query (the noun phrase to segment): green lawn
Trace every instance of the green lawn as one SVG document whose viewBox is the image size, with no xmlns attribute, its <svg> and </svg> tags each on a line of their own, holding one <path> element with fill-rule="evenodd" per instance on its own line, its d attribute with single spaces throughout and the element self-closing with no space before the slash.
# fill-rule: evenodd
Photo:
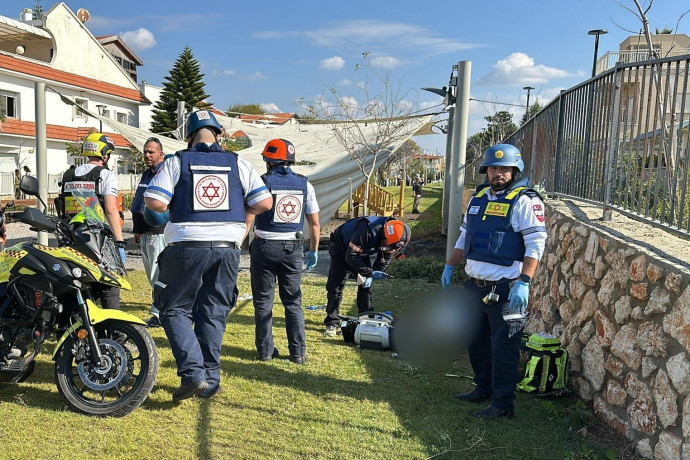
<svg viewBox="0 0 690 460">
<path fill-rule="evenodd" d="M 547 402 L 529 396 L 519 395 L 515 420 L 480 422 L 469 416 L 478 406 L 455 402 L 452 394 L 472 388 L 470 379 L 445 375 L 463 376 L 472 373 L 465 358 L 421 369 L 394 357 L 389 352 L 361 351 L 337 338 L 329 339 L 322 336 L 323 310 L 306 311 L 308 362 L 303 367 L 281 359 L 266 363 L 255 360 L 252 301 L 245 300 L 231 313 L 223 345 L 222 376 L 223 391 L 212 400 L 189 400 L 177 405 L 171 402 L 171 393 L 179 383 L 165 334 L 160 328 L 152 330 L 159 351 L 161 364 L 155 390 L 144 404 L 127 417 L 101 419 L 80 415 L 67 410 L 55 389 L 49 343 L 30 379 L 23 384 L 0 386 L 0 432 L 5 446 L 0 452 L 2 459 L 39 459 L 104 457 L 115 459 L 162 459 L 229 458 L 248 459 L 343 458 L 347 459 L 420 458 L 543 459 L 563 458 L 563 452 L 585 452 L 592 447 L 584 444 L 579 436 L 571 436 L 562 418 L 569 413 L 566 400 Z M 396 279 L 378 283 L 374 290 L 374 304 L 398 314 L 406 307 L 424 299 L 438 284 Z M 123 293 L 124 309 L 146 319 L 148 299 L 144 272 L 134 272 L 129 276 L 135 290 Z M 310 275 L 304 279 L 304 306 L 325 304 L 324 277 Z M 280 352 L 287 353 L 282 308 L 276 308 L 275 335 Z M 343 305 L 354 306 L 355 285 L 348 285 Z M 249 293 L 248 275 L 240 276 L 240 294 Z"/>
<path fill-rule="evenodd" d="M 305 310 L 308 361 L 303 367 L 282 359 L 265 362 L 256 361 L 252 300 L 243 300 L 230 315 L 223 345 L 222 372 L 222 392 L 210 400 L 189 400 L 173 405 L 170 394 L 179 384 L 174 362 L 163 329 L 152 329 L 161 361 L 157 383 L 148 400 L 130 415 L 120 419 L 86 417 L 67 410 L 54 385 L 53 366 L 49 357 L 55 342 L 48 343 L 34 373 L 24 384 L 0 386 L 0 436 L 5 445 L 0 450 L 0 459 L 108 458 L 113 459 L 331 459 L 519 459 L 604 459 L 603 448 L 583 441 L 581 428 L 588 423 L 589 433 L 602 432 L 586 407 L 569 398 L 550 400 L 519 394 L 514 420 L 478 421 L 470 413 L 483 407 L 454 401 L 454 392 L 471 390 L 471 369 L 464 354 L 452 361 L 421 367 L 392 356 L 391 352 L 361 351 L 341 339 L 323 337 L 324 310 Z M 373 300 L 378 310 L 391 310 L 397 318 L 414 305 L 422 305 L 439 286 L 443 260 L 409 257 L 390 266 L 397 278 L 374 283 Z M 410 221 L 414 237 L 431 236 L 440 225 L 441 185 L 425 187 L 420 211 L 427 211 L 426 220 Z M 133 290 L 123 292 L 123 309 L 147 319 L 150 291 L 143 272 L 130 273 Z M 326 304 L 325 276 L 306 275 L 302 285 L 304 306 Z M 283 310 L 278 301 L 275 309 L 274 334 L 279 352 L 287 353 Z M 355 314 L 356 287 L 352 282 L 346 288 L 341 314 Z M 243 273 L 239 279 L 240 295 L 250 293 L 249 276 Z M 608 441 L 608 431 L 598 437 Z M 463 270 L 456 270 L 458 283 Z"/>
</svg>

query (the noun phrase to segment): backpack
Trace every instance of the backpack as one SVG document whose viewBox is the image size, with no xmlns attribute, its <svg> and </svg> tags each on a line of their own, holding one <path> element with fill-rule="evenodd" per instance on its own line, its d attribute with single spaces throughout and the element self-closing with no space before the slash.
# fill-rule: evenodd
<svg viewBox="0 0 690 460">
<path fill-rule="evenodd" d="M 568 393 L 567 387 L 569 370 L 568 352 L 562 348 L 559 338 L 543 333 L 538 333 L 522 336 L 526 341 L 524 349 L 529 352 L 529 358 L 525 370 L 524 378 L 517 384 L 517 389 L 521 391 L 543 395 L 558 395 Z"/>
</svg>

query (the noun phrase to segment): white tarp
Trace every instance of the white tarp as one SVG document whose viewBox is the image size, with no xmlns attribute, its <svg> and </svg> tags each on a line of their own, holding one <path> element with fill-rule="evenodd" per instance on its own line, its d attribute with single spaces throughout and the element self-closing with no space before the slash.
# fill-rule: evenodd
<svg viewBox="0 0 690 460">
<path fill-rule="evenodd" d="M 265 172 L 265 166 L 261 154 L 267 141 L 276 138 L 283 138 L 295 144 L 297 161 L 314 161 L 314 165 L 299 165 L 292 167 L 295 171 L 308 177 L 314 188 L 320 208 L 320 220 L 322 225 L 329 221 L 343 202 L 349 197 L 351 178 L 353 191 L 365 181 L 357 164 L 347 153 L 334 137 L 331 125 L 325 124 L 293 124 L 275 125 L 249 124 L 234 118 L 216 115 L 217 119 L 230 135 L 239 130 L 244 132 L 252 142 L 251 147 L 237 152 L 240 157 L 250 162 L 261 173 Z M 89 115 L 101 120 L 141 150 L 147 138 L 154 136 L 160 139 L 166 153 L 171 153 L 186 148 L 186 143 L 159 135 L 105 118 L 89 112 Z M 390 153 L 398 148 L 421 128 L 431 121 L 432 115 L 423 115 L 405 120 L 404 132 L 390 148 L 377 156 L 377 166 L 381 166 L 387 159 Z M 361 130 L 373 139 L 376 121 L 368 121 Z"/>
</svg>

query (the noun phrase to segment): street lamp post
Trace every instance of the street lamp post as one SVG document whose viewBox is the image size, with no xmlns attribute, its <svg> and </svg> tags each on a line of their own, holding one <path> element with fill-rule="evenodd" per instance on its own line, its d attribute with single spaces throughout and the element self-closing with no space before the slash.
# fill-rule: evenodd
<svg viewBox="0 0 690 460">
<path fill-rule="evenodd" d="M 526 86 L 522 88 L 527 91 L 526 113 L 525 118 L 525 122 L 530 119 L 529 112 L 529 108 L 530 94 L 531 90 L 535 89 L 535 88 L 530 86 Z"/>
<path fill-rule="evenodd" d="M 597 53 L 598 55 L 599 35 L 607 34 L 607 30 L 603 29 L 596 29 L 588 31 L 588 35 L 595 35 L 595 41 L 594 54 L 592 70 L 591 77 L 593 77 L 596 75 Z"/>
<path fill-rule="evenodd" d="M 100 116 L 103 116 L 105 111 L 106 105 L 101 104 L 97 104 L 96 107 Z M 99 132 L 102 133 L 103 131 L 103 126 L 102 121 L 103 120 L 99 119 Z"/>
</svg>

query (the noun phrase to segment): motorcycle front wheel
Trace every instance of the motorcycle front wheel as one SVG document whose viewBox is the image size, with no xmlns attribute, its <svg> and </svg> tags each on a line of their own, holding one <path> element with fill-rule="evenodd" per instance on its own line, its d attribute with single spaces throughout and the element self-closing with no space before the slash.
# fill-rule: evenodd
<svg viewBox="0 0 690 460">
<path fill-rule="evenodd" d="M 58 390 L 69 407 L 78 412 L 89 415 L 118 417 L 126 415 L 143 403 L 148 396 L 155 382 L 158 369 L 158 354 L 153 339 L 146 329 L 142 326 L 119 321 L 107 321 L 94 326 L 103 360 L 100 365 L 94 365 L 84 344 L 72 336 L 67 339 L 56 357 L 55 377 Z"/>
</svg>

